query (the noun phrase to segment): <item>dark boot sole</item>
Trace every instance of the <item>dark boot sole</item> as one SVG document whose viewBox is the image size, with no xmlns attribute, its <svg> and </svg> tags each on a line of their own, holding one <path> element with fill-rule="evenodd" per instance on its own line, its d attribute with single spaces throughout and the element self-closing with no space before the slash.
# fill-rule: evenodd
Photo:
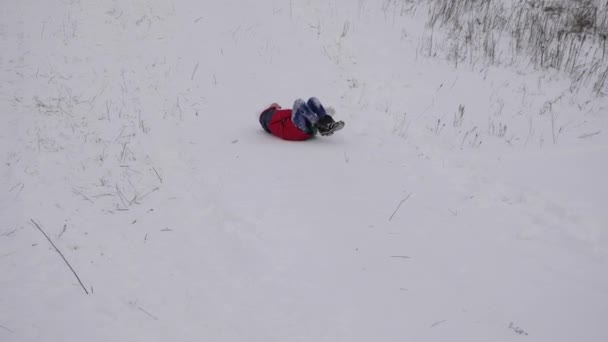
<svg viewBox="0 0 608 342">
<path fill-rule="evenodd" d="M 329 126 L 328 130 L 321 132 L 320 130 L 319 133 L 323 136 L 329 136 L 333 134 L 335 132 L 340 130 L 344 128 L 345 124 L 343 121 L 338 121 L 329 125 Z"/>
</svg>

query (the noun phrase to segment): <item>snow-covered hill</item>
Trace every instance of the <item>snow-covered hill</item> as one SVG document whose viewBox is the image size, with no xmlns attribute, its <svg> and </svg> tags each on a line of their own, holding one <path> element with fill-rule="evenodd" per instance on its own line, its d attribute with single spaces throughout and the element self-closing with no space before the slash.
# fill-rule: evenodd
<svg viewBox="0 0 608 342">
<path fill-rule="evenodd" d="M 419 53 L 425 12 L 401 13 L 398 2 L 332 0 L 286 1 L 4 1 L 0 23 L 0 341 L 542 341 L 608 341 L 608 216 L 604 202 L 608 195 L 607 100 L 585 89 L 571 93 L 566 76 L 513 68 L 455 66 L 439 58 L 429 58 Z M 296 98 L 318 97 L 348 124 L 339 134 L 302 143 L 284 142 L 267 135 L 258 125 L 256 113 L 274 101 L 288 107 Z M 42 230 L 66 259 L 57 253 Z"/>
</svg>

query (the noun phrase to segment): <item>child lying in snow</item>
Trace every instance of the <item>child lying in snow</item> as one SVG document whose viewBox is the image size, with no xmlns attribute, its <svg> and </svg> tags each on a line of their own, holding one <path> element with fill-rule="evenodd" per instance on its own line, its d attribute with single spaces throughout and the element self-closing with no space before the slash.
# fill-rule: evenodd
<svg viewBox="0 0 608 342">
<path fill-rule="evenodd" d="M 274 103 L 271 105 L 260 114 L 259 121 L 265 131 L 285 140 L 306 140 L 315 136 L 317 132 L 324 136 L 328 136 L 343 128 L 345 124 L 341 121 L 336 122 L 326 111 L 320 101 L 317 98 L 313 97 L 306 102 L 301 99 L 296 100 L 292 109 L 283 109 L 278 104 Z"/>
</svg>

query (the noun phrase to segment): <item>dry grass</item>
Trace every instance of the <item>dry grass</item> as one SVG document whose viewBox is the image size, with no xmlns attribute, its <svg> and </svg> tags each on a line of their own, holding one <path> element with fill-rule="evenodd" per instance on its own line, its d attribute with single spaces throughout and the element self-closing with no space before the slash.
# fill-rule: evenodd
<svg viewBox="0 0 608 342">
<path fill-rule="evenodd" d="M 423 8 L 428 10 L 427 30 L 420 49 L 427 55 L 445 54 L 447 58 L 457 66 L 463 63 L 474 65 L 481 63 L 488 65 L 526 63 L 542 70 L 554 69 L 567 73 L 572 81 L 572 90 L 577 90 L 584 86 L 590 86 L 597 95 L 608 95 L 608 61 L 606 41 L 608 36 L 608 3 L 595 0 L 564 0 L 554 1 L 532 0 L 516 0 L 507 2 L 499 0 L 417 0 L 418 9 Z"/>
</svg>

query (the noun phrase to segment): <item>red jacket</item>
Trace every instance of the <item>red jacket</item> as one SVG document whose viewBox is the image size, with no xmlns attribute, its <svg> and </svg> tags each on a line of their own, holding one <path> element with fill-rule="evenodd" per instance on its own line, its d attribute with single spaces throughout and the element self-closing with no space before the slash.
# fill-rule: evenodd
<svg viewBox="0 0 608 342">
<path fill-rule="evenodd" d="M 312 138 L 314 135 L 301 131 L 291 120 L 292 109 L 281 109 L 274 107 L 270 107 L 262 112 L 260 116 L 260 123 L 267 132 L 285 140 L 298 141 L 306 140 Z"/>
</svg>

